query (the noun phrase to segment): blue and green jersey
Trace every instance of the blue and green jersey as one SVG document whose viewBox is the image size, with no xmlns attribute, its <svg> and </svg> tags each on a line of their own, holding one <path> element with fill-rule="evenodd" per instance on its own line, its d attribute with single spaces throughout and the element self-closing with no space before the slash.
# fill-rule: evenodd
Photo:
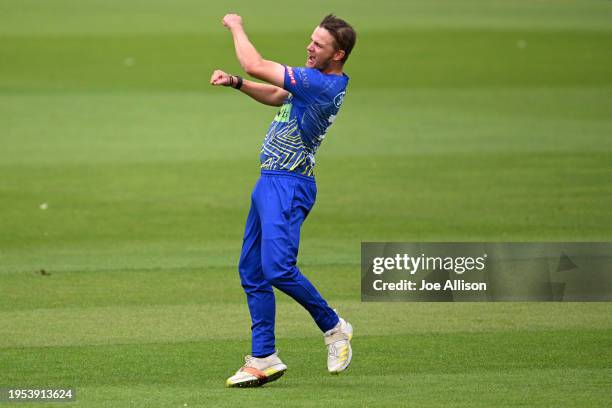
<svg viewBox="0 0 612 408">
<path fill-rule="evenodd" d="M 322 142 L 329 127 L 334 121 L 344 97 L 349 78 L 346 74 L 338 75 L 325 74 L 315 68 L 299 67 L 285 67 L 284 89 L 290 93 L 272 122 L 265 137 L 260 154 L 261 168 L 265 170 L 280 170 L 289 171 L 308 176 L 314 176 L 315 153 Z"/>
</svg>

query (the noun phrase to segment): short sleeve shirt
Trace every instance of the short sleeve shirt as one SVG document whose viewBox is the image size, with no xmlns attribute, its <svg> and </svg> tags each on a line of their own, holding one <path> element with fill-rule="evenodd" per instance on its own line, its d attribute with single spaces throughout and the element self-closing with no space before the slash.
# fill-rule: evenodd
<svg viewBox="0 0 612 408">
<path fill-rule="evenodd" d="M 282 170 L 294 172 L 308 176 L 314 176 L 315 155 L 318 148 L 322 142 L 329 127 L 334 121 L 344 98 L 349 78 L 346 74 L 339 75 L 325 74 L 317 69 L 305 67 L 287 67 L 285 68 L 284 89 L 290 93 L 272 122 L 265 137 L 260 154 L 261 168 L 267 170 Z"/>
</svg>

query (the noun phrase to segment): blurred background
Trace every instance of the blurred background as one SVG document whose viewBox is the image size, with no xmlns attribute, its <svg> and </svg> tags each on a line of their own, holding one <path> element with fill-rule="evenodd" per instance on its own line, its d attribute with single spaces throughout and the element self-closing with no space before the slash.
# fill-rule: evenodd
<svg viewBox="0 0 612 408">
<path fill-rule="evenodd" d="M 197 1 L 27 1 L 0 1 L 0 141 L 0 160 L 5 176 L 1 187 L 3 269 L 20 270 L 41 267 L 93 268 L 123 266 L 138 251 L 149 251 L 152 265 L 226 265 L 237 257 L 251 187 L 258 175 L 258 152 L 268 125 L 276 111 L 235 93 L 207 85 L 210 74 L 215 67 L 239 74 L 230 35 L 220 22 L 227 10 L 241 12 L 247 32 L 264 57 L 292 65 L 304 65 L 309 34 L 325 14 L 333 11 L 353 24 L 359 33 L 358 44 L 345 69 L 351 78 L 345 106 L 318 155 L 319 198 L 315 214 L 305 227 L 304 244 L 312 254 L 342 262 L 356 262 L 361 240 L 604 240 L 610 237 L 612 122 L 612 6 L 603 1 L 383 1 L 375 7 L 367 2 L 312 2 L 282 6 L 274 2 L 230 2 L 219 5 Z M 64 250 L 76 249 L 68 261 Z"/>
<path fill-rule="evenodd" d="M 248 317 L 236 270 L 251 189 L 259 175 L 259 149 L 276 108 L 263 106 L 229 89 L 212 87 L 207 83 L 214 68 L 240 74 L 230 35 L 220 22 L 225 12 L 240 12 L 251 40 L 265 58 L 291 65 L 304 65 L 310 33 L 330 11 L 352 23 L 358 32 L 357 45 L 344 68 L 351 79 L 342 110 L 317 154 L 318 201 L 303 229 L 299 264 L 328 298 L 351 316 L 363 335 L 393 335 L 395 350 L 411 342 L 408 333 L 484 331 L 607 329 L 588 337 L 600 346 L 612 326 L 607 304 L 566 306 L 505 304 L 468 306 L 389 304 L 363 306 L 359 301 L 359 254 L 361 241 L 610 241 L 612 229 L 612 2 L 591 0 L 393 1 L 228 2 L 140 0 L 0 0 L 0 322 L 0 383 L 70 383 L 86 387 L 92 405 L 104 405 L 106 396 L 128 406 L 130 398 L 152 407 L 148 394 L 158 384 L 180 383 L 167 407 L 194 390 L 180 388 L 199 376 L 200 365 L 184 366 L 204 350 L 217 350 L 200 392 L 211 396 L 240 360 L 240 352 L 248 350 Z M 508 345 L 508 355 L 496 360 L 496 342 L 484 339 L 482 365 L 498 366 L 520 355 L 548 368 L 541 352 L 554 342 L 560 355 L 580 348 L 543 334 L 541 348 L 526 337 Z M 310 340 L 319 346 L 320 339 L 301 309 L 279 295 L 280 338 Z M 464 378 L 464 388 L 445 393 L 422 383 L 422 405 L 448 403 L 464 391 L 476 393 L 474 378 Z M 520 390 L 540 374 L 517 378 L 486 378 L 513 387 L 517 394 L 491 393 L 485 405 L 520 401 Z M 448 369 L 426 336 L 420 346 L 429 353 L 430 372 L 470 369 L 468 361 Z M 371 373 L 386 366 L 402 384 L 421 381 L 399 369 L 398 362 L 372 359 Z M 549 389 L 579 400 L 586 394 L 573 393 L 560 372 L 551 376 Z M 571 361 L 605 365 L 595 348 Z M 335 394 L 315 382 L 302 391 Z M 598 378 L 600 371 L 577 371 L 574 378 Z M 136 383 L 129 391 L 96 386 Z M 379 350 L 387 339 L 371 338 L 371 350 Z M 396 326 L 377 320 L 380 315 L 397 317 Z M 364 375 L 351 380 L 369 387 L 372 379 Z M 437 402 L 427 399 L 433 390 L 443 394 Z M 464 343 L 461 337 L 447 336 L 448 344 Z M 536 393 L 532 403 L 541 405 L 547 398 Z"/>
</svg>

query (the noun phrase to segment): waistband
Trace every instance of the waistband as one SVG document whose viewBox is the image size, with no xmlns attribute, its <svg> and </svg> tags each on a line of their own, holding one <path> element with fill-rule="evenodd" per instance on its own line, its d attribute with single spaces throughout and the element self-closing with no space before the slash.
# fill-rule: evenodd
<svg viewBox="0 0 612 408">
<path fill-rule="evenodd" d="M 316 183 L 314 176 L 307 176 L 299 174 L 294 172 L 282 170 L 261 170 L 261 174 L 262 176 L 285 177 L 289 177 L 298 178 L 312 183 Z"/>
</svg>

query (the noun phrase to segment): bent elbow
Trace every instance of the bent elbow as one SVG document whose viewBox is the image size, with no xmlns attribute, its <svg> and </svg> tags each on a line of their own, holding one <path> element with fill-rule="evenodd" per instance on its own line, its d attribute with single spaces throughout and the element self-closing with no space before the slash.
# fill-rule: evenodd
<svg viewBox="0 0 612 408">
<path fill-rule="evenodd" d="M 258 60 L 258 61 L 251 62 L 243 64 L 243 68 L 246 73 L 251 76 L 258 78 L 260 78 L 265 68 L 262 60 Z"/>
<path fill-rule="evenodd" d="M 244 71 L 249 75 L 255 77 L 257 77 L 258 68 L 256 64 L 249 64 L 243 66 Z"/>
</svg>

